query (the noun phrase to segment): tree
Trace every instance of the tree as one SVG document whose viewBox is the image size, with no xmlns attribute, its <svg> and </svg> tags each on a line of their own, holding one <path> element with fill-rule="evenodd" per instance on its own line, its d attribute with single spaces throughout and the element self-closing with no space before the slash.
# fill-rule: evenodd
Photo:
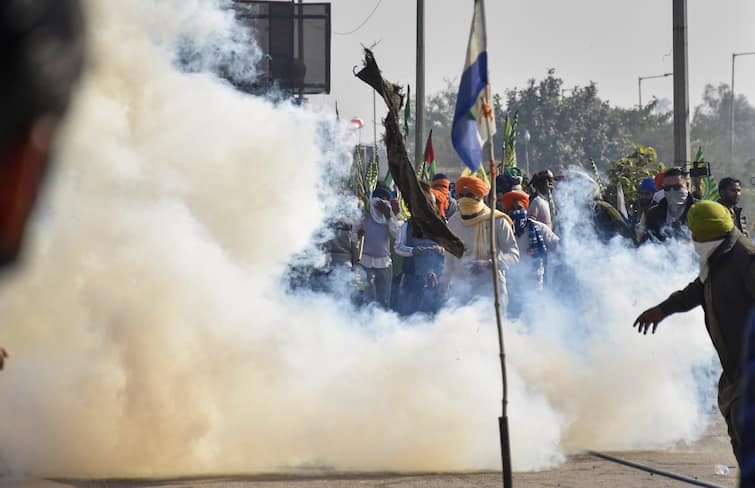
<svg viewBox="0 0 755 488">
<path fill-rule="evenodd" d="M 664 164 L 659 161 L 655 148 L 634 144 L 632 153 L 611 162 L 609 170 L 607 171 L 608 185 L 604 192 L 604 199 L 612 205 L 617 205 L 617 196 L 618 184 L 621 184 L 627 203 L 632 203 L 637 193 L 640 183 L 644 178 L 654 176 L 665 169 Z"/>
<path fill-rule="evenodd" d="M 527 148 L 533 172 L 540 169 L 567 167 L 574 164 L 585 165 L 592 159 L 602 168 L 607 167 L 609 161 L 618 157 L 631 145 L 630 132 L 625 126 L 619 112 L 597 96 L 597 86 L 593 83 L 584 87 L 571 88 L 569 96 L 564 96 L 563 79 L 555 77 L 555 70 L 549 70 L 547 77 L 539 82 L 532 79 L 526 88 L 506 91 L 506 112 L 512 115 L 519 111 L 519 134 L 529 130 L 531 138 Z M 525 160 L 523 145 L 519 145 L 517 157 L 520 161 Z"/>
<path fill-rule="evenodd" d="M 458 173 L 461 169 L 462 164 L 452 144 L 451 135 L 452 125 L 456 102 L 458 88 L 455 82 L 446 79 L 444 88 L 430 97 L 426 104 L 426 120 L 428 133 L 431 128 L 433 132 L 433 143 L 435 151 L 437 167 L 439 172 L 445 172 Z"/>
<path fill-rule="evenodd" d="M 734 149 L 734 158 L 731 162 L 729 155 L 730 150 L 731 100 L 731 91 L 729 85 L 721 83 L 716 88 L 712 85 L 706 85 L 703 96 L 703 103 L 695 108 L 693 117 L 691 135 L 693 146 L 702 146 L 717 178 L 728 176 L 748 179 L 755 171 L 751 161 L 755 156 L 755 107 L 749 104 L 746 98 L 741 95 L 737 97 L 735 105 L 736 111 Z"/>
</svg>

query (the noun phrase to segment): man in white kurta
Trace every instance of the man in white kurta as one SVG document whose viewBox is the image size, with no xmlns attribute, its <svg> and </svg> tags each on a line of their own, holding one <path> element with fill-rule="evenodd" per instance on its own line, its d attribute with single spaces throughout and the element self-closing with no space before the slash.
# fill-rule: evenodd
<svg viewBox="0 0 755 488">
<path fill-rule="evenodd" d="M 479 297 L 492 295 L 492 277 L 490 251 L 490 208 L 485 204 L 484 199 L 491 189 L 481 179 L 471 176 L 459 178 L 456 184 L 456 189 L 458 197 L 459 211 L 448 220 L 448 227 L 461 239 L 466 249 L 461 259 L 447 253 L 444 274 L 449 287 L 449 297 L 464 302 Z M 519 261 L 519 250 L 509 217 L 496 209 L 495 219 L 496 255 L 498 267 L 499 293 L 504 312 L 508 301 L 508 295 L 506 283 L 506 270 Z"/>
</svg>

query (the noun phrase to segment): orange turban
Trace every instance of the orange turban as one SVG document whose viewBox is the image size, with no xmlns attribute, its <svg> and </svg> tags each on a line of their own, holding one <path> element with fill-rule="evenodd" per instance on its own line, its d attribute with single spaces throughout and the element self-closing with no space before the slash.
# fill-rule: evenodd
<svg viewBox="0 0 755 488">
<path fill-rule="evenodd" d="M 529 205 L 529 196 L 525 193 L 521 191 L 511 191 L 506 193 L 502 197 L 504 210 L 508 211 L 512 204 L 517 201 L 520 202 L 524 209 L 528 209 Z"/>
<path fill-rule="evenodd" d="M 446 216 L 446 211 L 448 207 L 448 201 L 447 192 L 448 191 L 444 192 L 440 189 L 432 188 L 431 187 L 430 192 L 435 196 L 436 202 L 440 215 L 445 218 Z"/>
<path fill-rule="evenodd" d="M 457 195 L 461 195 L 466 189 L 480 198 L 484 198 L 490 191 L 490 187 L 481 179 L 473 176 L 463 176 L 458 179 L 456 183 L 456 189 Z"/>
</svg>

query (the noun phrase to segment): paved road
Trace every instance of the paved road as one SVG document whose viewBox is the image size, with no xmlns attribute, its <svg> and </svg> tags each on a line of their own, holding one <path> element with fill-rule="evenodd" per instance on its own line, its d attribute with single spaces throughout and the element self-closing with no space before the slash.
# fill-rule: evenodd
<svg viewBox="0 0 755 488">
<path fill-rule="evenodd" d="M 174 488 L 198 487 L 203 488 L 442 488 L 460 487 L 498 488 L 502 485 L 500 473 L 489 472 L 475 473 L 431 473 L 411 474 L 389 473 L 346 473 L 322 472 L 301 475 L 277 474 L 248 476 L 198 477 L 163 479 L 51 480 L 0 478 L 0 488 L 131 488 L 135 487 Z M 723 422 L 717 421 L 701 441 L 684 449 L 611 453 L 616 456 L 659 469 L 672 472 L 718 486 L 735 487 L 738 475 Z M 568 456 L 567 462 L 552 470 L 529 473 L 514 473 L 515 488 L 546 487 L 608 487 L 627 488 L 682 487 L 691 485 L 648 473 L 583 454 Z M 716 464 L 727 465 L 731 470 L 727 476 L 716 475 L 713 470 Z"/>
</svg>

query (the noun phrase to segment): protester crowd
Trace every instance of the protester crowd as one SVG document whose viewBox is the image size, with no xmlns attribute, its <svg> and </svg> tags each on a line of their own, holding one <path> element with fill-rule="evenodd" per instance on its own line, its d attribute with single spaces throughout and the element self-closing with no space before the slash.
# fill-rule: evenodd
<svg viewBox="0 0 755 488">
<path fill-rule="evenodd" d="M 320 277 L 346 279 L 357 276 L 353 299 L 360 305 L 374 304 L 407 316 L 418 312 L 432 315 L 452 299 L 460 301 L 490 293 L 492 276 L 489 239 L 490 213 L 494 212 L 499 291 L 505 313 L 511 318 L 520 317 L 526 296 L 545 290 L 553 284 L 560 239 L 558 213 L 554 198 L 555 185 L 563 178 L 546 169 L 528 177 L 517 168 L 496 177 L 496 195 L 490 195 L 490 186 L 478 176 L 461 176 L 453 182 L 446 174 L 438 173 L 428 182 L 420 182 L 422 189 L 430 195 L 435 210 L 464 244 L 466 250 L 461 259 L 453 256 L 432 240 L 422 236 L 412 217 L 402 218 L 400 196 L 395 189 L 381 183 L 373 190 L 362 219 L 356 222 L 339 222 L 331 227 L 332 238 L 324 243 L 324 249 L 330 263 L 318 272 Z M 595 184 L 591 225 L 597 237 L 604 242 L 619 236 L 635 246 L 648 242 L 662 242 L 670 238 L 691 239 L 687 224 L 688 210 L 701 197 L 691 188 L 689 176 L 681 168 L 670 168 L 664 173 L 639 181 L 637 193 L 623 213 L 604 199 L 599 184 Z M 741 181 L 726 177 L 719 182 L 720 203 L 728 209 L 737 228 L 746 235 L 746 221 L 738 204 L 741 193 Z M 338 268 L 347 268 L 357 273 L 333 273 Z"/>
<path fill-rule="evenodd" d="M 351 249 L 351 260 L 332 258 L 333 267 L 340 266 L 363 271 L 363 291 L 355 295 L 359 305 L 373 304 L 406 315 L 417 313 L 434 314 L 445 304 L 457 300 L 464 302 L 493 293 L 490 236 L 491 221 L 495 227 L 498 290 L 503 312 L 510 320 L 526 314 L 526 302 L 564 279 L 553 264 L 559 260 L 559 213 L 553 197 L 558 178 L 547 168 L 528 179 L 512 173 L 496 177 L 496 194 L 491 196 L 488 184 L 478 176 L 462 176 L 453 183 L 445 174 L 436 174 L 422 189 L 429 191 L 437 213 L 466 247 L 461 259 L 444 251 L 440 245 L 419 235 L 411 217 L 402 221 L 397 193 L 380 184 L 373 192 L 363 221 L 352 224 L 352 231 L 336 234 L 334 240 L 342 242 L 337 248 Z M 719 199 L 703 201 L 699 187 L 682 168 L 672 168 L 638 183 L 636 195 L 622 211 L 604 199 L 598 183 L 592 203 L 591 225 L 598 240 L 624 239 L 628 245 L 642 246 L 649 242 L 663 243 L 671 239 L 691 240 L 700 259 L 700 274 L 691 284 L 641 314 L 634 323 L 641 333 L 655 332 L 659 322 L 670 315 L 702 306 L 707 328 L 722 365 L 718 399 L 719 408 L 727 424 L 733 450 L 743 470 L 741 478 L 755 480 L 755 440 L 747 437 L 755 420 L 755 321 L 750 315 L 755 303 L 755 246 L 747 235 L 747 224 L 740 205 L 741 181 L 730 177 L 722 178 L 718 184 Z M 750 352 L 741 349 L 749 334 Z"/>
</svg>

